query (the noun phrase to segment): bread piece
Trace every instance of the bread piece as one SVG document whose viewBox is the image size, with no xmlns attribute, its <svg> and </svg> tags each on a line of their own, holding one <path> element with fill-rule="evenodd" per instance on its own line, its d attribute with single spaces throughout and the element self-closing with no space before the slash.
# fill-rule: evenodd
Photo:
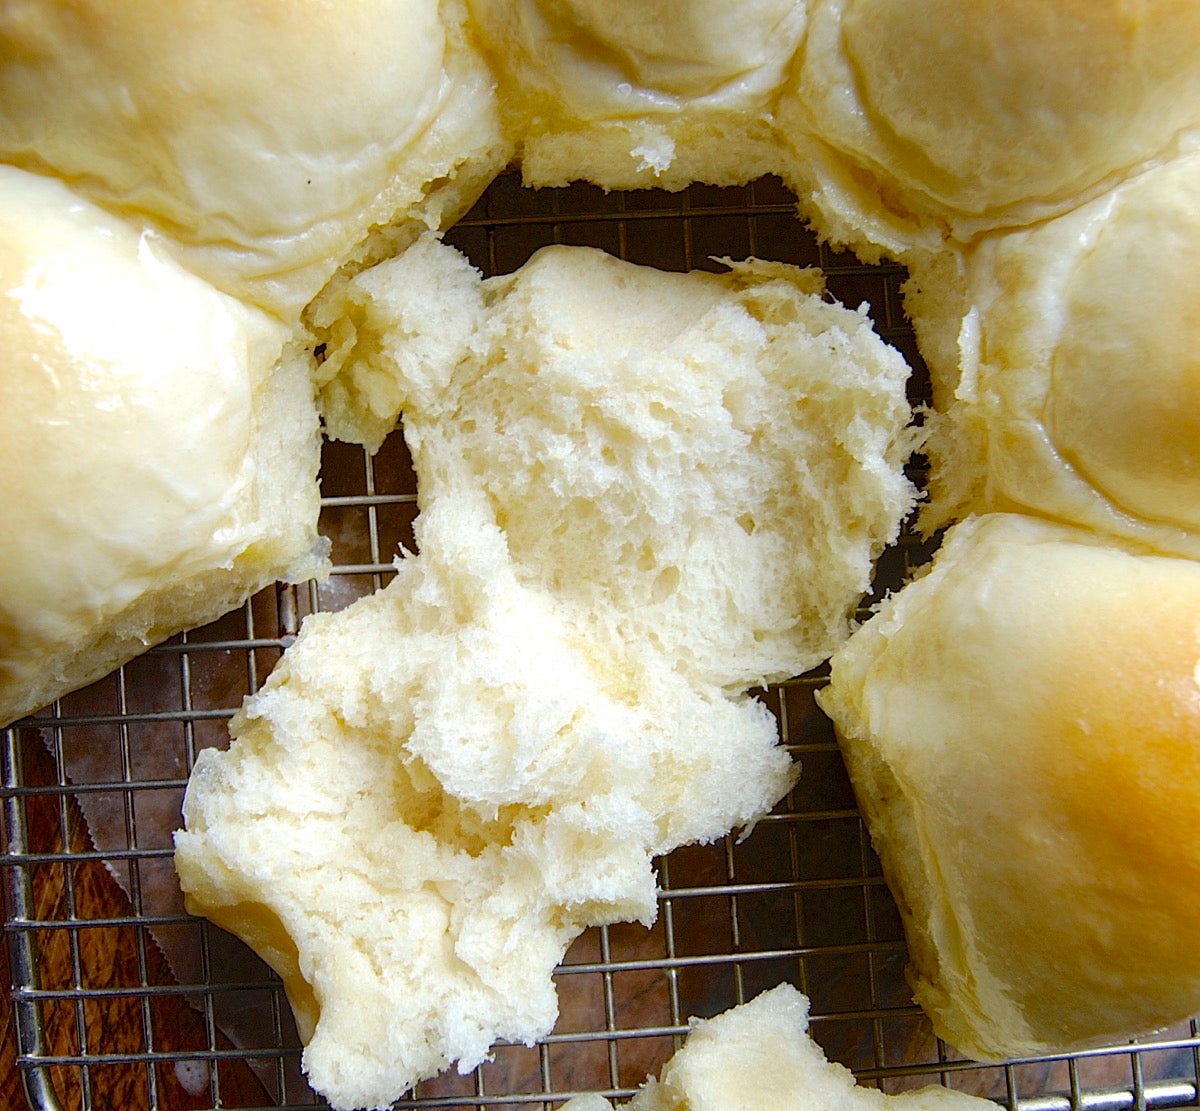
<svg viewBox="0 0 1200 1111">
<path fill-rule="evenodd" d="M 933 462 L 932 498 L 922 520 L 929 529 L 966 514 L 993 509 L 1017 509 L 1084 525 L 1168 552 L 1200 558 L 1200 367 L 1194 355 L 1200 335 L 1195 276 L 1200 270 L 1200 156 L 1191 156 L 1153 169 L 1075 212 L 1025 231 L 988 237 L 966 256 L 962 273 L 910 305 L 917 319 L 938 302 L 958 302 L 943 312 L 948 333 L 957 310 L 959 359 L 935 369 L 944 416 L 934 421 L 927 449 Z"/>
<path fill-rule="evenodd" d="M 864 309 L 853 311 L 823 299 L 819 273 L 766 262 L 733 263 L 728 274 L 669 274 L 623 262 L 595 249 L 544 248 L 515 275 L 481 281 L 458 254 L 430 237 L 401 258 L 357 279 L 358 325 L 354 358 L 382 426 L 401 408 L 426 496 L 436 496 L 447 483 L 469 483 L 485 493 L 523 575 L 571 605 L 596 635 L 613 644 L 648 639 L 703 680 L 739 687 L 792 676 L 823 661 L 847 633 L 852 612 L 870 584 L 873 560 L 895 536 L 916 495 L 902 468 L 915 442 L 905 391 L 909 368 L 874 332 Z"/>
<path fill-rule="evenodd" d="M 283 327 L 260 311 L 244 307 L 179 268 L 154 236 L 143 236 L 72 194 L 62 183 L 0 166 L 0 317 L 4 338 L 0 401 L 6 424 L 0 447 L 0 721 L 4 724 L 104 674 L 150 645 L 182 629 L 212 620 L 278 577 L 305 578 L 324 569 L 324 542 L 317 537 L 319 437 L 311 386 L 298 362 L 283 357 Z"/>
<path fill-rule="evenodd" d="M 793 773 L 770 714 L 761 704 L 690 683 L 660 654 L 633 646 L 613 660 L 573 628 L 549 597 L 518 582 L 501 534 L 476 505 L 444 503 L 421 515 L 423 555 L 404 559 L 392 584 L 341 613 L 310 618 L 265 687 L 233 722 L 234 744 L 227 753 L 201 752 L 189 784 L 174 857 L 189 909 L 244 937 L 282 976 L 306 1047 L 302 1064 L 312 1085 L 337 1108 L 386 1107 L 417 1081 L 456 1063 L 465 1072 L 482 1062 L 498 1039 L 529 1043 L 550 1031 L 558 1012 L 552 974 L 571 940 L 591 924 L 656 917 L 653 854 L 754 821 L 788 789 Z"/>
<path fill-rule="evenodd" d="M 780 104 L 780 128 L 797 153 L 789 177 L 823 233 L 869 256 L 900 256 L 910 247 L 936 247 L 945 236 L 964 243 L 988 228 L 1025 226 L 1067 210 L 1181 146 L 1194 146 L 1200 112 L 1200 10 L 1187 0 L 1076 0 L 1048 5 L 1038 0 L 813 0 L 797 77 Z"/>
<path fill-rule="evenodd" d="M 0 159 L 65 178 L 93 201 L 140 226 L 154 227 L 174 257 L 225 291 L 292 319 L 377 225 L 414 221 L 422 227 L 443 226 L 465 209 L 509 155 L 500 137 L 491 76 L 467 42 L 461 2 L 353 0 L 332 5 L 309 0 L 248 5 L 232 0 L 197 5 L 159 0 L 90 0 L 0 6 Z"/>
<path fill-rule="evenodd" d="M 175 861 L 190 908 L 241 935 L 282 973 L 307 1045 L 303 1063 L 313 1085 L 337 1107 L 382 1106 L 454 1060 L 467 1071 L 500 1039 L 530 1042 L 550 1031 L 557 1012 L 551 973 L 571 940 L 589 924 L 655 918 L 654 855 L 753 822 L 787 790 L 795 773 L 767 709 L 744 692 L 763 677 L 807 669 L 846 635 L 849 611 L 866 584 L 869 556 L 896 527 L 913 494 L 899 472 L 906 437 L 903 363 L 870 332 L 864 316 L 821 301 L 816 277 L 786 268 L 740 266 L 731 277 L 661 274 L 582 248 L 548 249 L 514 277 L 483 282 L 433 238 L 371 276 L 374 366 L 396 380 L 419 481 L 418 555 L 404 555 L 392 584 L 341 613 L 310 618 L 265 687 L 234 721 L 231 749 L 201 753 L 188 789 Z M 406 301 L 434 289 L 444 312 L 435 335 L 402 335 Z M 840 439 L 828 431 L 846 404 L 862 404 Z"/>
<path fill-rule="evenodd" d="M 808 1033 L 809 1000 L 789 984 L 783 984 L 708 1020 L 693 1020 L 685 1045 L 667 1062 L 658 1080 L 651 1078 L 624 1107 L 629 1111 L 767 1111 L 778 1108 L 814 1108 L 823 1111 L 907 1111 L 992 1111 L 993 1103 L 943 1087 L 931 1086 L 889 1095 L 877 1089 L 857 1086 L 850 1070 L 826 1059 L 821 1049 Z M 581 1096 L 567 1102 L 562 1111 L 611 1111 L 613 1104 L 599 1096 Z"/>
<path fill-rule="evenodd" d="M 776 96 L 805 27 L 806 4 L 800 0 L 743 0 L 738 5 L 706 0 L 469 0 L 473 24 L 498 80 L 501 109 L 527 184 L 556 186 L 583 179 L 609 189 L 657 186 L 677 190 L 694 181 L 737 185 L 779 169 L 779 145 L 770 125 Z"/>
<path fill-rule="evenodd" d="M 479 274 L 464 256 L 443 244 L 436 234 L 425 235 L 409 247 L 402 260 L 388 261 L 330 287 L 319 303 L 330 319 L 321 362 L 315 373 L 327 436 L 360 444 L 372 454 L 398 426 L 400 411 L 410 389 L 410 375 L 428 375 L 428 366 L 439 366 L 442 378 L 434 387 L 440 389 L 485 316 L 484 297 Z"/>
<path fill-rule="evenodd" d="M 941 1037 L 971 1057 L 990 1059 L 1072 1051 L 1115 1042 L 1183 1021 L 1200 1007 L 1200 961 L 1194 944 L 1200 916 L 1200 565 L 1192 560 L 1132 554 L 1086 533 L 1020 515 L 988 514 L 952 529 L 932 571 L 895 595 L 834 657 L 830 686 L 818 696 L 837 726 L 855 791 L 905 922 L 914 992 Z"/>
</svg>

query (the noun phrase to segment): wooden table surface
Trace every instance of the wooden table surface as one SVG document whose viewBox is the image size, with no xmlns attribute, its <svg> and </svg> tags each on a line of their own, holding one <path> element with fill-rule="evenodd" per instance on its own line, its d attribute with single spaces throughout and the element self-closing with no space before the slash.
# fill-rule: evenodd
<svg viewBox="0 0 1200 1111">
<path fill-rule="evenodd" d="M 141 982 L 154 985 L 175 983 L 165 959 L 154 943 L 138 943 L 138 931 L 127 924 L 78 929 L 54 928 L 38 931 L 38 968 L 42 988 L 71 989 L 78 966 L 87 988 L 124 987 Z M 47 1054 L 79 1055 L 81 1043 L 109 1054 L 145 1052 L 145 998 L 135 993 L 90 1000 L 80 1009 L 68 1003 L 48 1006 L 42 1015 Z M 153 1083 L 144 1060 L 88 1068 L 91 1106 L 99 1111 L 140 1111 L 144 1108 L 196 1109 L 213 1106 L 212 1090 L 191 1092 L 183 1086 L 171 1062 L 154 1066 Z M 66 841 L 72 853 L 90 849 L 85 823 L 73 799 L 67 799 L 65 831 L 59 795 L 51 792 L 26 796 L 27 843 L 37 852 L 57 852 Z M 72 889 L 79 919 L 126 918 L 133 913 L 128 898 L 101 860 L 72 860 Z M 155 996 L 151 1007 L 155 1050 L 204 1050 L 210 1041 L 203 1016 L 179 993 Z M 5 992 L 0 1007 L 0 1109 L 19 1111 L 27 1106 L 20 1070 L 11 992 Z M 222 1102 L 230 1106 L 269 1107 L 274 1105 L 255 1076 L 239 1061 L 221 1064 L 220 1089 Z M 49 922 L 66 919 L 61 866 L 56 865 L 34 873 L 35 918 Z M 25 784 L 53 783 L 54 765 L 49 753 L 30 730 L 28 742 L 21 745 Z M 80 1066 L 52 1066 L 51 1080 L 62 1107 L 70 1111 L 86 1107 Z M 4 934 L 4 968 L 8 970 L 9 927 Z"/>
<path fill-rule="evenodd" d="M 0 1000 L 0 1107 L 16 1109 L 25 1106 L 25 1098 L 16 1063 L 17 1052 L 14 1021 L 10 995 L 6 992 Z M 8 968 L 7 955 L 7 943 L 5 938 L 3 945 L 5 962 L 3 967 Z"/>
</svg>

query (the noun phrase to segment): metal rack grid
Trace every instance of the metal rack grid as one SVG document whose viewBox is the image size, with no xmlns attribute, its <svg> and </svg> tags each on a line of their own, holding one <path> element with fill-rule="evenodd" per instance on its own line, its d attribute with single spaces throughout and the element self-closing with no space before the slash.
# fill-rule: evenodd
<svg viewBox="0 0 1200 1111">
<path fill-rule="evenodd" d="M 7 920 L 20 1071 L 33 1106 L 40 1108 L 239 1108 L 323 1106 L 298 1076 L 299 1046 L 281 987 L 272 973 L 232 939 L 172 905 L 170 831 L 197 750 L 226 743 L 225 724 L 246 693 L 256 690 L 308 611 L 339 608 L 387 581 L 397 543 L 411 545 L 416 483 L 398 432 L 373 459 L 346 445 L 328 443 L 322 469 L 323 531 L 333 539 L 336 574 L 327 584 L 265 591 L 232 615 L 153 650 L 107 679 L 2 732 L 2 788 Z M 983 1066 L 960 1060 L 934 1037 L 903 982 L 905 953 L 899 919 L 862 826 L 829 724 L 812 699 L 823 678 L 817 673 L 763 692 L 804 772 L 798 787 L 745 839 L 684 848 L 659 861 L 660 913 L 655 927 L 619 926 L 590 930 L 574 945 L 556 976 L 563 1010 L 556 1031 L 536 1047 L 498 1046 L 494 1060 L 467 1076 L 447 1075 L 421 1085 L 397 1107 L 554 1108 L 580 1090 L 626 1097 L 679 1046 L 690 1016 L 711 1015 L 787 979 L 812 997 L 814 1036 L 830 1056 L 888 1092 L 937 1082 L 1031 1111 L 1100 1111 L 1195 1104 L 1200 1086 L 1200 1039 L 1195 1021 L 1150 1042 L 1067 1057 Z M 818 244 L 795 219 L 792 198 L 777 184 L 607 195 L 588 186 L 532 192 L 506 174 L 448 237 L 487 274 L 508 272 L 548 242 L 586 244 L 665 269 L 712 267 L 712 256 L 757 256 L 825 268 L 831 293 L 847 305 L 869 301 L 879 331 L 919 368 L 919 357 L 899 307 L 900 269 L 867 266 Z M 928 549 L 908 535 L 880 563 L 880 588 L 896 585 Z M 252 1016 L 231 1039 L 233 1015 Z M 919 370 L 913 394 L 924 398 Z"/>
</svg>

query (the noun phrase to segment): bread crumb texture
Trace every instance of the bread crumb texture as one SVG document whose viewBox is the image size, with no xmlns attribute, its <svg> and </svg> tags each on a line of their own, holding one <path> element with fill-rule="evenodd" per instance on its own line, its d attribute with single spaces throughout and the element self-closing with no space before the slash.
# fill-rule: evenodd
<svg viewBox="0 0 1200 1111">
<path fill-rule="evenodd" d="M 850 1069 L 829 1060 L 808 1033 L 810 1001 L 790 984 L 782 984 L 710 1019 L 693 1020 L 685 1045 L 667 1062 L 659 1078 L 651 1078 L 625 1106 L 630 1111 L 765 1111 L 776 1108 L 812 1107 L 835 1111 L 989 1111 L 995 1103 L 939 1086 L 930 1086 L 890 1095 L 880 1090 L 857 1085 Z M 591 1095 L 568 1100 L 563 1111 L 612 1111 L 613 1105 L 601 1096 Z"/>
<path fill-rule="evenodd" d="M 746 690 L 816 665 L 848 636 L 852 610 L 869 583 L 871 561 L 914 502 L 901 468 L 911 443 L 903 361 L 874 335 L 864 314 L 825 301 L 817 275 L 782 266 L 742 264 L 722 276 L 652 272 L 585 248 L 547 248 L 515 275 L 483 281 L 434 238 L 363 278 L 363 325 L 374 337 L 373 367 L 391 377 L 420 481 L 419 554 L 405 553 L 389 586 L 340 613 L 312 616 L 265 686 L 234 720 L 232 748 L 201 753 L 189 786 L 175 860 L 191 908 L 252 939 L 283 975 L 307 1042 L 303 1064 L 316 1088 L 339 1107 L 382 1106 L 451 1062 L 474 1068 L 498 1039 L 530 1042 L 549 1031 L 557 1013 L 551 973 L 571 940 L 590 924 L 656 917 L 653 855 L 754 823 L 785 793 L 797 773 L 768 710 Z M 438 344 L 406 342 L 409 303 L 434 268 L 460 286 Z"/>
<path fill-rule="evenodd" d="M 1158 884 L 1165 857 L 1113 832 L 1111 810 L 1128 798 L 1146 830 L 1173 829 L 1151 798 L 1191 815 L 1192 779 L 1140 768 L 1184 760 L 1194 737 L 1195 657 L 1151 652 L 1141 612 L 1160 614 L 1173 646 L 1193 643 L 1154 585 L 1121 609 L 1148 566 L 1195 568 L 1200 549 L 1194 275 L 1199 261 L 1200 6 L 1190 0 L 925 0 L 645 0 L 280 0 L 258 4 L 84 0 L 0 6 L 0 176 L 6 368 L 0 384 L 11 429 L 0 443 L 0 530 L 11 539 L 0 583 L 0 717 L 17 716 L 107 671 L 148 643 L 211 618 L 278 575 L 320 572 L 317 404 L 329 434 L 377 449 L 401 416 L 420 478 L 419 554 L 403 553 L 390 586 L 339 615 L 313 617 L 266 685 L 235 718 L 233 748 L 198 758 L 176 859 L 192 907 L 240 933 L 282 972 L 308 1044 L 304 1066 L 336 1107 L 383 1105 L 447 1062 L 475 1065 L 497 1038 L 532 1041 L 554 1021 L 551 971 L 572 937 L 591 922 L 654 917 L 653 854 L 755 821 L 793 782 L 770 715 L 747 691 L 814 666 L 843 645 L 876 556 L 915 501 L 901 468 L 914 446 L 902 359 L 877 339 L 862 311 L 829 303 L 816 275 L 752 261 L 716 275 L 653 274 L 591 251 L 550 248 L 513 276 L 483 279 L 437 239 L 511 161 L 532 185 L 587 180 L 602 189 L 738 184 L 777 174 L 823 242 L 910 268 L 905 304 L 932 377 L 930 531 L 977 512 L 997 519 L 959 537 L 1043 528 L 1041 517 L 1090 530 L 1087 543 L 1024 537 L 977 582 L 951 570 L 975 564 L 964 539 L 840 652 L 828 698 L 907 918 L 921 1001 L 960 1050 L 1052 1050 L 1187 1012 L 1138 960 L 1152 952 L 1193 1009 L 1191 886 Z M 945 590 L 965 607 L 924 618 L 921 599 Z M 1040 747 L 1049 736 L 1077 776 L 1059 777 Z M 1142 846 L 1150 872 L 1130 868 L 1122 844 Z M 1106 763 L 1085 740 L 1110 739 Z"/>
</svg>

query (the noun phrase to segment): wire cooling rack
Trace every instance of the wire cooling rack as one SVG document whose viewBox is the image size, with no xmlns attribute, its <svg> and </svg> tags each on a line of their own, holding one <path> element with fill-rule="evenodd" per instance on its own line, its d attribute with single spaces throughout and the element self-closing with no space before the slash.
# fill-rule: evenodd
<svg viewBox="0 0 1200 1111">
<path fill-rule="evenodd" d="M 397 544 L 412 546 L 416 483 L 399 433 L 373 458 L 343 444 L 327 444 L 322 468 L 323 530 L 333 541 L 336 572 L 327 584 L 267 590 L 224 619 L 156 648 L 103 681 L 3 732 L 2 761 L 7 921 L 19 1070 L 33 1107 L 48 1109 L 321 1107 L 299 1073 L 299 1044 L 278 979 L 237 941 L 181 910 L 169 846 L 187 776 L 198 749 L 227 743 L 225 724 L 245 694 L 257 689 L 308 611 L 338 609 L 388 581 Z M 812 699 L 823 678 L 816 673 L 762 693 L 805 772 L 798 786 L 745 840 L 684 848 L 659 861 L 660 909 L 655 927 L 616 926 L 589 931 L 572 947 L 557 975 L 562 1014 L 554 1033 L 536 1047 L 498 1046 L 493 1060 L 465 1077 L 453 1073 L 421 1085 L 397 1107 L 552 1109 L 581 1090 L 626 1097 L 680 1045 L 689 1017 L 712 1015 L 784 980 L 797 984 L 812 1000 L 814 1036 L 829 1056 L 888 1092 L 937 1082 L 1029 1111 L 1100 1111 L 1195 1104 L 1200 1083 L 1200 1040 L 1193 1022 L 1144 1044 L 986 1067 L 958 1059 L 934 1037 L 906 988 L 901 924 L 860 820 L 829 724 Z M 824 267 L 832 294 L 848 305 L 869 302 L 878 330 L 917 366 L 913 397 L 924 397 L 919 358 L 900 310 L 898 268 L 865 266 L 818 244 L 795 219 L 792 197 L 769 179 L 744 188 L 610 194 L 587 186 L 529 192 L 506 174 L 448 237 L 487 274 L 509 272 L 545 243 L 586 244 L 665 269 L 713 268 L 712 256 L 761 257 Z M 895 586 L 929 551 L 908 535 L 880 563 L 880 586 Z"/>
</svg>

